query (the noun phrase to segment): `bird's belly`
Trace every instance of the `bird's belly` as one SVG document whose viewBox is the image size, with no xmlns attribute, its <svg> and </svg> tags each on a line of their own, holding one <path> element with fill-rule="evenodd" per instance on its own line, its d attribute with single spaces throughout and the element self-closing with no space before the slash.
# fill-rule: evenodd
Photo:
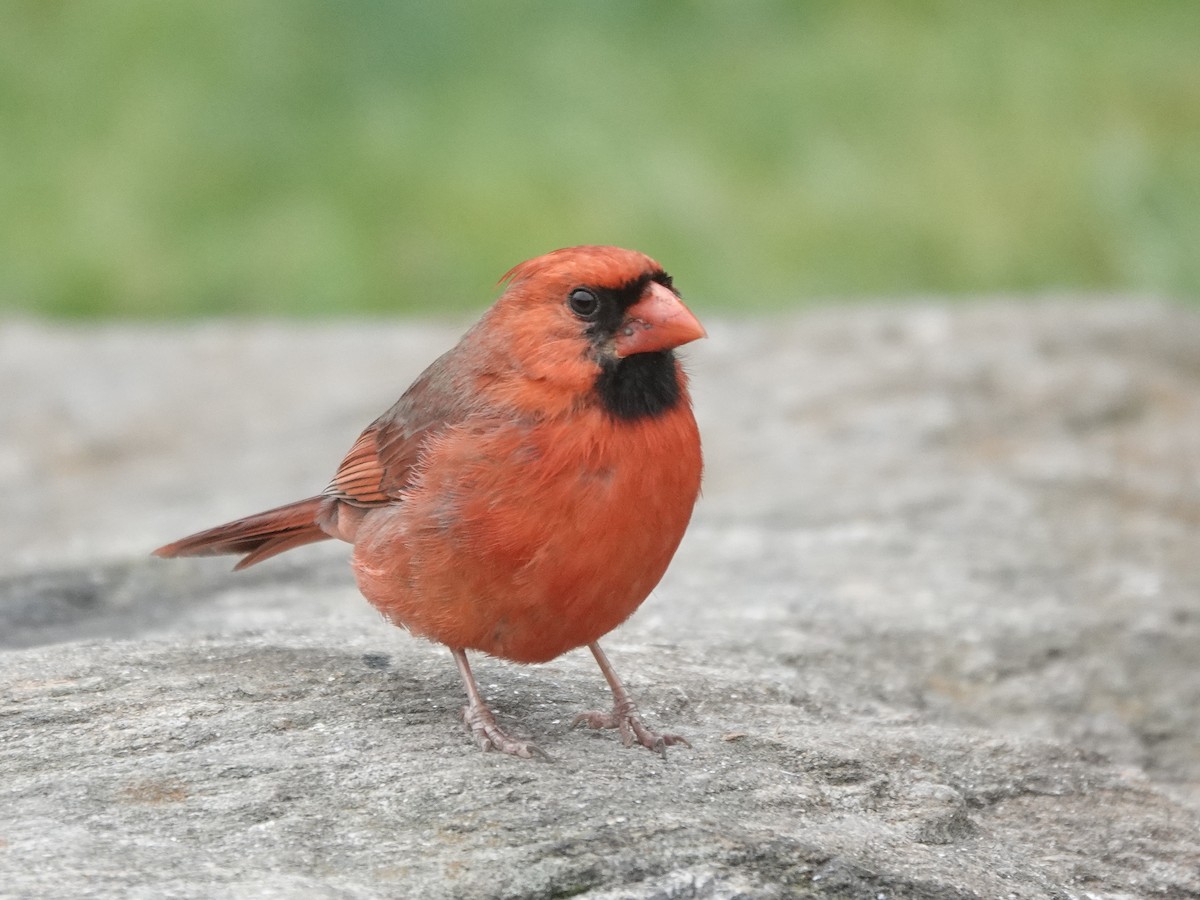
<svg viewBox="0 0 1200 900">
<path fill-rule="evenodd" d="M 442 478 L 435 467 L 402 503 L 367 517 L 356 541 L 354 566 L 362 593 L 391 620 L 435 641 L 522 662 L 541 662 L 591 642 L 616 627 L 636 609 L 662 577 L 687 526 L 699 486 L 699 444 L 680 439 L 677 453 L 631 456 L 621 452 L 581 454 L 521 450 L 528 464 L 518 469 L 496 463 L 454 466 L 453 477 Z"/>
</svg>

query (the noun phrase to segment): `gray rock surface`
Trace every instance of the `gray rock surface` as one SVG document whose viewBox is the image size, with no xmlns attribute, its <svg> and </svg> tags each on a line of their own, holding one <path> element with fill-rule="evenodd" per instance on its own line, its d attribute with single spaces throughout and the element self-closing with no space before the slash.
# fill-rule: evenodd
<svg viewBox="0 0 1200 900">
<path fill-rule="evenodd" d="M 567 730 L 574 712 L 608 703 L 602 680 L 585 652 L 532 668 L 479 659 L 476 670 L 502 721 L 541 743 L 552 764 L 478 753 L 456 719 L 462 692 L 447 652 L 384 624 L 356 594 L 341 547 L 320 544 L 235 575 L 224 560 L 158 561 L 145 554 L 165 539 L 319 490 L 352 440 L 462 328 L 424 324 L 57 327 L 9 320 L 0 333 L 0 897 L 801 897 L 1200 898 L 1200 314 L 1140 301 L 1002 302 L 819 310 L 777 320 L 709 321 L 712 339 L 688 350 L 709 468 L 695 523 L 663 585 L 605 645 L 651 721 L 692 738 L 664 760 L 605 734 Z"/>
</svg>

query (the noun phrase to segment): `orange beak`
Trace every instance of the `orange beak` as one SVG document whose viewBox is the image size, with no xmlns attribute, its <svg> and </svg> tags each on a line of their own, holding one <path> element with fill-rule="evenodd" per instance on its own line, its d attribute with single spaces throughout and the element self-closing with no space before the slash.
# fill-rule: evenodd
<svg viewBox="0 0 1200 900">
<path fill-rule="evenodd" d="M 668 350 L 706 336 L 706 332 L 697 319 L 671 290 L 653 281 L 641 298 L 627 310 L 625 318 L 618 330 L 614 343 L 616 356 L 622 358 L 637 354 Z"/>
</svg>

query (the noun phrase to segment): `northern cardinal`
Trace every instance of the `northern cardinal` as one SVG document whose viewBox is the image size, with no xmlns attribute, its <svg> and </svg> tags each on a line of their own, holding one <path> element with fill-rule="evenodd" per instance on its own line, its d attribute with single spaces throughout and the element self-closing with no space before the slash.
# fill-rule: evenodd
<svg viewBox="0 0 1200 900">
<path fill-rule="evenodd" d="M 470 649 L 522 663 L 543 662 L 587 644 L 615 696 L 612 712 L 582 712 L 572 724 L 617 729 L 627 747 L 635 741 L 662 754 L 668 744 L 688 743 L 678 735 L 654 733 L 642 723 L 633 700 L 596 641 L 631 615 L 661 579 L 685 531 L 698 495 L 702 468 L 700 440 L 683 371 L 672 349 L 706 335 L 659 264 L 642 253 L 603 245 L 556 250 L 512 268 L 501 296 L 455 346 L 428 367 L 396 403 L 361 434 L 322 494 L 197 533 L 154 551 L 160 557 L 241 554 L 237 570 L 307 543 L 336 538 L 353 544 L 352 565 L 362 595 L 392 622 L 451 649 L 467 692 L 463 718 L 480 747 L 527 757 L 542 751 L 503 732 L 481 696 L 464 652 Z"/>
</svg>

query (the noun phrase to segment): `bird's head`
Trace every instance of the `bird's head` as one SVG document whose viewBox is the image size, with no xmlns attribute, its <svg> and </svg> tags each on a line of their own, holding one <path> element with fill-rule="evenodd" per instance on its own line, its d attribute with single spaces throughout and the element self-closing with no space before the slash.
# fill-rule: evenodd
<svg viewBox="0 0 1200 900">
<path fill-rule="evenodd" d="M 509 347 L 527 376 L 582 391 L 595 388 L 616 415 L 632 419 L 653 411 L 665 402 L 654 398 L 673 384 L 676 396 L 680 390 L 672 349 L 705 336 L 705 330 L 681 300 L 669 276 L 655 260 L 639 252 L 608 246 L 581 246 L 554 251 L 515 266 L 503 279 L 508 287 L 493 309 L 492 316 L 503 325 Z"/>
</svg>

